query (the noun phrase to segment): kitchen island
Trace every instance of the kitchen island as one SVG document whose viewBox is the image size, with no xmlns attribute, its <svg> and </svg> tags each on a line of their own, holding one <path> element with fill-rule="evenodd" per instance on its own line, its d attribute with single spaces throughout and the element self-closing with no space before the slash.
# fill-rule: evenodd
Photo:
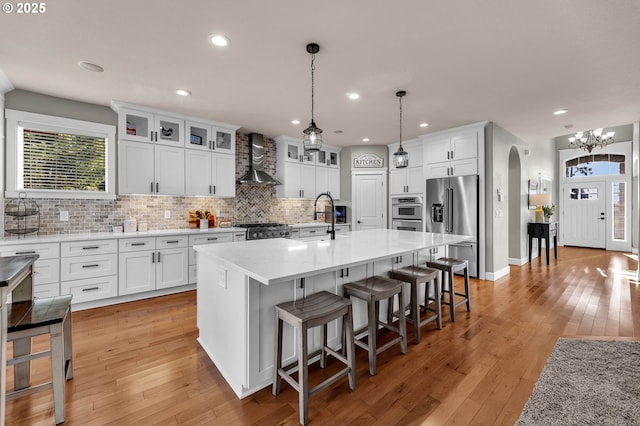
<svg viewBox="0 0 640 426">
<path fill-rule="evenodd" d="M 199 342 L 239 398 L 243 398 L 258 390 L 271 384 L 273 371 L 275 320 L 275 305 L 324 290 L 342 295 L 342 284 L 378 274 L 383 274 L 395 267 L 417 263 L 420 254 L 431 248 L 468 241 L 471 236 L 380 229 L 345 233 L 335 240 L 301 241 L 278 238 L 229 244 L 199 245 L 194 247 L 197 254 L 197 325 L 199 329 Z M 283 361 L 285 365 L 296 360 L 294 329 L 284 326 Z M 354 325 L 356 329 L 366 323 L 366 305 L 354 302 Z M 328 339 L 331 346 L 338 346 L 340 323 L 337 321 L 329 325 Z M 309 341 L 311 346 L 318 347 L 320 343 L 320 330 L 311 330 Z"/>
</svg>

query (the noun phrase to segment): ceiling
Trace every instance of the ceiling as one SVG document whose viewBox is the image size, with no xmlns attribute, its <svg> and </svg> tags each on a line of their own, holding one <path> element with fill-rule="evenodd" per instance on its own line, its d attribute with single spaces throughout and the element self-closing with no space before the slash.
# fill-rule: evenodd
<svg viewBox="0 0 640 426">
<path fill-rule="evenodd" d="M 580 130 L 626 124 L 640 120 L 640 57 L 637 44 L 640 39 L 640 2 L 635 0 L 498 0 L 470 1 L 466 0 L 377 2 L 369 0 L 273 0 L 215 1 L 209 0 L 140 2 L 127 0 L 91 1 L 57 0 L 46 2 L 46 12 L 39 15 L 0 14 L 0 68 L 16 88 L 103 105 L 114 99 L 240 125 L 243 132 L 259 132 L 271 137 L 282 135 L 300 137 L 310 120 L 311 88 L 310 56 L 304 46 L 313 41 L 321 46 L 316 58 L 315 121 L 324 131 L 324 143 L 341 146 L 359 145 L 366 136 L 373 145 L 399 141 L 399 104 L 395 91 L 407 90 L 403 103 L 403 139 L 488 119 L 531 144 Z M 209 44 L 208 35 L 222 32 L 232 40 L 225 50 Z M 105 71 L 97 74 L 78 67 L 78 60 L 101 65 Z M 358 101 L 348 100 L 345 93 L 356 91 L 362 96 Z M 183 98 L 174 93 L 180 87 L 193 93 Z M 569 113 L 554 117 L 552 111 L 565 107 Z M 296 117 L 302 123 L 294 127 L 290 121 Z M 430 123 L 425 129 L 417 125 L 422 122 Z"/>
</svg>

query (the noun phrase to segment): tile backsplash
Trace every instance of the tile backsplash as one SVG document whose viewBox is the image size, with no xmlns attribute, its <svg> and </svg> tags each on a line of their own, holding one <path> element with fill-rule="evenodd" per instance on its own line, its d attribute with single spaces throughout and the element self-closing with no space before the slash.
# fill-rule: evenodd
<svg viewBox="0 0 640 426">
<path fill-rule="evenodd" d="M 149 230 L 189 228 L 189 210 L 208 210 L 212 212 L 219 212 L 219 220 L 229 221 L 233 224 L 251 222 L 303 223 L 313 221 L 313 200 L 281 199 L 275 198 L 275 187 L 271 186 L 248 185 L 236 184 L 236 198 L 150 196 L 139 196 L 121 195 L 115 200 L 89 200 L 39 199 L 35 200 L 40 208 L 40 228 L 39 235 L 45 235 L 65 233 L 100 232 L 110 231 L 113 225 L 122 225 L 126 218 L 134 218 L 139 222 L 146 222 Z M 236 179 L 245 173 L 249 166 L 249 143 L 246 135 L 238 133 L 236 137 Z M 273 140 L 265 138 L 265 171 L 272 176 L 276 176 L 276 145 Z M 5 229 L 15 227 L 14 218 L 5 216 Z M 60 211 L 68 211 L 69 221 L 60 221 Z M 165 218 L 165 211 L 170 211 L 170 218 Z M 14 200 L 5 199 L 5 205 Z M 324 210 L 324 203 L 318 210 Z"/>
</svg>

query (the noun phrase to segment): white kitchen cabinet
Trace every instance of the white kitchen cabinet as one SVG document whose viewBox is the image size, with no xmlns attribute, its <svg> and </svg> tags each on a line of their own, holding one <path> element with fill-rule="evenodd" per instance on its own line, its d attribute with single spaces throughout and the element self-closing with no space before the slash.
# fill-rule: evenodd
<svg viewBox="0 0 640 426">
<path fill-rule="evenodd" d="M 339 163 L 340 150 L 333 148 L 322 145 L 324 146 L 315 154 L 316 160 L 316 165 L 320 166 L 324 166 L 334 168 L 339 168 L 340 162 Z"/>
<path fill-rule="evenodd" d="M 189 265 L 188 272 L 188 283 L 196 283 L 197 279 L 197 256 L 193 246 L 197 245 L 221 243 L 245 240 L 246 232 L 235 232 L 233 233 L 209 233 L 202 235 L 189 235 L 188 242 L 189 248 L 188 261 Z"/>
<path fill-rule="evenodd" d="M 185 138 L 185 145 L 187 148 L 207 151 L 213 151 L 235 155 L 235 129 L 232 127 L 227 127 L 219 123 L 186 121 L 185 126 L 186 131 Z"/>
<path fill-rule="evenodd" d="M 61 294 L 73 294 L 73 303 L 79 303 L 117 296 L 117 278 L 118 264 L 117 241 L 109 239 L 104 240 L 95 240 L 64 242 L 60 244 L 60 255 Z"/>
<path fill-rule="evenodd" d="M 416 193 L 420 194 L 424 192 L 425 186 L 425 179 L 422 167 L 411 167 L 409 168 L 391 169 L 390 174 L 390 181 L 389 185 L 390 191 L 390 195 L 399 195 L 412 193 Z"/>
<path fill-rule="evenodd" d="M 119 277 L 118 281 L 119 295 L 126 295 L 188 284 L 188 237 L 184 235 L 178 236 L 131 238 L 119 240 L 120 251 L 119 256 Z"/>
<path fill-rule="evenodd" d="M 47 297 L 60 295 L 60 263 L 59 259 L 60 253 L 60 247 L 59 243 L 39 243 L 26 245 L 24 244 L 6 245 L 0 247 L 0 257 L 27 255 L 37 254 L 39 257 L 34 264 L 33 269 L 33 293 L 34 297 Z"/>
<path fill-rule="evenodd" d="M 326 192 L 330 194 L 334 200 L 340 199 L 340 170 L 335 168 L 316 166 L 316 192 L 319 193 Z"/>
<path fill-rule="evenodd" d="M 279 198 L 291 198 L 314 199 L 316 195 L 316 170 L 315 166 L 299 163 L 287 162 L 280 169 L 281 173 L 278 173 L 277 177 L 283 184 L 276 187 L 276 193 Z"/>
<path fill-rule="evenodd" d="M 479 145 L 479 130 L 464 131 L 432 136 L 427 135 L 423 138 L 425 150 L 426 178 L 468 175 L 478 173 L 478 168 L 477 161 Z"/>
<path fill-rule="evenodd" d="M 235 156 L 226 154 L 221 154 L 210 152 L 204 152 L 200 150 L 185 149 L 186 175 L 186 195 L 204 196 L 231 197 L 235 197 Z"/>
<path fill-rule="evenodd" d="M 305 152 L 302 140 L 282 136 L 276 138 L 277 150 L 279 154 L 278 160 L 281 160 L 285 162 L 296 163 L 300 163 L 312 165 L 316 165 L 316 157 L 317 153 Z"/>
<path fill-rule="evenodd" d="M 168 146 L 156 145 L 127 141 L 119 141 L 119 174 L 119 194 L 144 194 L 167 195 L 184 195 L 185 191 L 184 184 L 185 180 L 184 165 L 184 149 Z"/>
<path fill-rule="evenodd" d="M 153 143 L 177 147 L 184 147 L 184 120 L 176 116 L 175 117 L 168 114 L 162 114 L 143 110 L 139 110 L 127 108 L 120 108 L 118 111 L 118 139 L 140 142 Z"/>
</svg>

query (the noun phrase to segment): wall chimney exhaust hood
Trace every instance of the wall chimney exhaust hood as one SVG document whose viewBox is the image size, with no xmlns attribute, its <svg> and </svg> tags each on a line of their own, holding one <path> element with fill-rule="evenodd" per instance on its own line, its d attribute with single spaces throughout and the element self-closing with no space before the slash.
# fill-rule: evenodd
<svg viewBox="0 0 640 426">
<path fill-rule="evenodd" d="M 281 182 L 267 174 L 264 170 L 264 138 L 262 134 L 255 133 L 251 133 L 248 135 L 250 147 L 250 158 L 251 162 L 249 171 L 240 178 L 238 182 L 243 184 L 266 185 L 281 185 Z"/>
</svg>

